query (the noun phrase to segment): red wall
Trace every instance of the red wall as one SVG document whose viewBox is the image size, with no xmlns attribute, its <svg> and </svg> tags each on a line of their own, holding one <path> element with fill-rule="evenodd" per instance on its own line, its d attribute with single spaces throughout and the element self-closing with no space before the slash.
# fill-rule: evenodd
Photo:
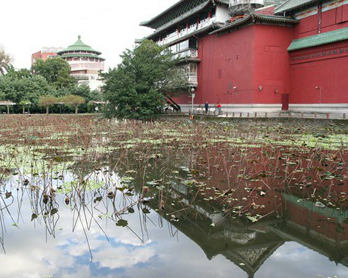
<svg viewBox="0 0 348 278">
<path fill-rule="evenodd" d="M 290 103 L 298 104 L 302 103 L 305 104 L 312 103 L 316 104 L 320 102 L 320 89 L 315 89 L 315 87 L 321 87 L 321 103 L 348 103 L 347 85 L 348 59 L 348 41 L 343 42 L 292 52 L 291 57 L 290 76 L 291 86 Z"/>
<path fill-rule="evenodd" d="M 348 27 L 348 5 L 344 5 L 327 11 L 322 12 L 321 33 Z M 318 34 L 319 26 L 318 14 L 316 14 L 302 19 L 301 18 L 299 24 L 295 26 L 295 38 L 300 38 Z M 313 8 L 314 11 L 317 8 Z"/>
<path fill-rule="evenodd" d="M 254 56 L 253 48 L 255 35 L 253 26 L 249 26 L 237 31 L 220 36 L 214 35 L 206 36 L 199 40 L 199 57 L 201 61 L 198 67 L 198 80 L 199 84 L 197 89 L 195 103 L 199 103 L 203 104 L 207 101 L 212 104 L 220 102 L 233 104 L 244 103 L 252 103 L 253 99 L 253 60 Z M 237 86 L 237 91 L 232 88 Z"/>
<path fill-rule="evenodd" d="M 290 94 L 290 74 L 289 69 L 290 57 L 287 49 L 293 38 L 293 28 L 289 27 L 285 27 L 268 25 L 254 25 L 255 32 L 254 63 L 254 95 L 253 102 L 263 104 L 268 103 L 270 104 L 281 103 L 281 94 Z M 262 90 L 258 90 L 259 86 L 261 86 Z"/>
</svg>

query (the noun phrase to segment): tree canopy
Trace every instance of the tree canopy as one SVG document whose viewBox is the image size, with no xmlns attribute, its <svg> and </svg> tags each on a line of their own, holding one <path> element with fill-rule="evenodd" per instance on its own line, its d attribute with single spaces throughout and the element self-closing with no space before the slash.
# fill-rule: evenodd
<svg viewBox="0 0 348 278">
<path fill-rule="evenodd" d="M 105 99 L 109 101 L 107 113 L 110 116 L 117 116 L 123 118 L 146 119 L 150 119 L 160 113 L 165 101 L 165 94 L 171 94 L 178 91 L 187 85 L 187 81 L 178 67 L 176 67 L 172 54 L 166 49 L 149 40 L 145 40 L 141 45 L 133 50 L 126 50 L 121 56 L 122 60 L 121 64 L 117 67 L 102 75 L 105 81 L 103 89 Z"/>
<path fill-rule="evenodd" d="M 74 95 L 67 95 L 60 98 L 59 101 L 67 105 L 71 105 L 71 106 L 75 107 L 75 112 L 77 115 L 78 111 L 78 105 L 80 104 L 84 104 L 86 99 L 80 96 Z"/>
<path fill-rule="evenodd" d="M 86 112 L 94 108 L 87 106 L 87 102 L 92 101 L 98 101 L 102 100 L 102 94 L 98 91 L 93 91 L 86 85 L 77 86 L 76 82 L 73 86 L 58 88 L 48 82 L 46 78 L 38 74 L 34 75 L 27 69 L 16 70 L 11 66 L 5 75 L 0 75 L 0 101 L 11 101 L 17 104 L 13 108 L 15 112 L 24 112 L 24 108 L 31 112 L 35 113 L 44 111 L 41 107 L 46 107 L 46 105 L 39 105 L 39 98 L 48 96 L 57 98 L 56 102 L 62 103 L 63 102 L 57 100 L 59 98 L 69 95 L 75 95 L 83 98 L 87 101 L 78 105 L 79 111 Z M 50 110 L 57 113 L 61 111 L 62 107 L 66 112 L 76 112 L 76 107 L 74 103 L 69 105 L 63 106 L 51 105 Z"/>
<path fill-rule="evenodd" d="M 37 59 L 32 67 L 32 71 L 34 75 L 40 75 L 44 77 L 47 81 L 50 84 L 56 88 L 64 88 L 72 86 L 77 83 L 75 79 L 70 76 L 70 65 L 64 59 L 57 57 L 52 58 L 48 58 L 45 62 L 41 59 Z"/>
</svg>

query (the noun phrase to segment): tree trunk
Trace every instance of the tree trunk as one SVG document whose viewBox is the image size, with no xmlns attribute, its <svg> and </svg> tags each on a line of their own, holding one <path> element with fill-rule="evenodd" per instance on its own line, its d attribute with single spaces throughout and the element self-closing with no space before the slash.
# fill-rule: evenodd
<svg viewBox="0 0 348 278">
<path fill-rule="evenodd" d="M 75 114 L 79 113 L 78 112 L 78 105 L 76 105 L 75 108 Z"/>
<path fill-rule="evenodd" d="M 9 106 L 7 104 L 7 114 L 11 113 L 9 111 Z"/>
<path fill-rule="evenodd" d="M 25 106 L 22 107 L 23 111 L 22 109 L 24 115 L 25 113 Z"/>
<path fill-rule="evenodd" d="M 49 114 L 49 106 L 46 106 L 46 114 Z"/>
</svg>

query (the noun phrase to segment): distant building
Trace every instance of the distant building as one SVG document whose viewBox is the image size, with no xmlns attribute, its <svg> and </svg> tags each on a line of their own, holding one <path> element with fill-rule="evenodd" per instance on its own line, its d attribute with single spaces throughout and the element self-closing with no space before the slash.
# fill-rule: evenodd
<svg viewBox="0 0 348 278">
<path fill-rule="evenodd" d="M 78 36 L 78 40 L 72 45 L 63 50 L 58 51 L 57 54 L 66 61 L 68 62 L 71 68 L 71 74 L 74 78 L 78 79 L 78 84 L 85 84 L 89 86 L 92 90 L 100 88 L 102 82 L 99 78 L 99 72 L 104 70 L 104 63 L 105 59 L 100 56 L 101 52 L 95 50 L 81 41 L 81 36 Z"/>
<path fill-rule="evenodd" d="M 64 50 L 64 48 L 60 47 L 44 47 L 39 51 L 37 52 L 32 54 L 31 63 L 32 66 L 35 63 L 36 59 L 41 59 L 45 61 L 49 58 L 58 56 L 57 55 L 57 52 L 60 51 Z"/>
</svg>

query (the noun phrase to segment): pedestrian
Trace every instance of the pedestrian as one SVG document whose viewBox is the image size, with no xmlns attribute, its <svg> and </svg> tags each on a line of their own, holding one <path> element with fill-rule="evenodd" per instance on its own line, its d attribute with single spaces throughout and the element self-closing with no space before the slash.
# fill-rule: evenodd
<svg viewBox="0 0 348 278">
<path fill-rule="evenodd" d="M 208 112 L 209 105 L 208 102 L 205 102 L 205 109 L 206 115 Z"/>
<path fill-rule="evenodd" d="M 223 114 L 221 112 L 221 106 L 220 102 L 217 106 L 217 110 L 218 114 L 219 115 Z"/>
</svg>

